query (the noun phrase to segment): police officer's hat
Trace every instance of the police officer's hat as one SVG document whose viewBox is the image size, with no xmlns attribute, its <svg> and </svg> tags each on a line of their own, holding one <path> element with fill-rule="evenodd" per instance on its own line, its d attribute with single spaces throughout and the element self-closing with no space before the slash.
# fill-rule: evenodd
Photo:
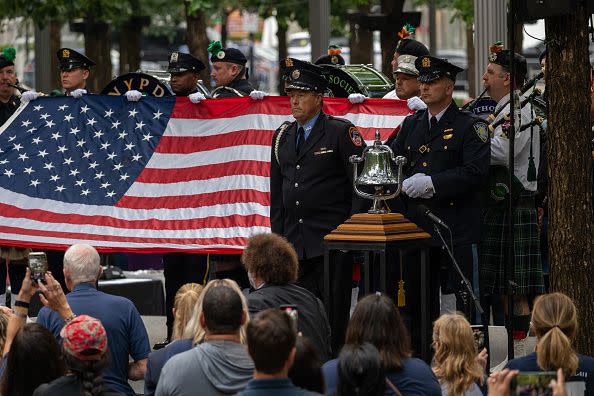
<svg viewBox="0 0 594 396">
<path fill-rule="evenodd" d="M 311 63 L 297 60 L 292 58 L 286 58 L 281 61 L 281 72 L 285 80 L 288 84 L 285 89 L 287 91 L 294 89 L 324 93 L 327 85 L 327 83 L 323 76 L 324 70 L 320 67 Z"/>
<path fill-rule="evenodd" d="M 66 48 L 62 48 L 58 50 L 57 55 L 60 70 L 66 71 L 78 68 L 89 69 L 91 67 L 96 65 L 96 63 L 84 55 L 72 49 Z"/>
<path fill-rule="evenodd" d="M 340 46 L 336 45 L 329 45 L 327 55 L 320 56 L 313 64 L 319 65 L 323 64 L 336 65 L 345 65 L 345 59 L 340 55 L 342 50 Z"/>
<path fill-rule="evenodd" d="M 502 42 L 497 42 L 489 47 L 489 62 L 500 65 L 507 71 L 509 71 L 510 65 L 510 61 L 513 55 L 513 60 L 516 72 L 520 79 L 524 80 L 527 74 L 527 61 L 522 55 L 515 53 L 508 49 L 504 49 Z"/>
<path fill-rule="evenodd" d="M 167 71 L 170 73 L 182 73 L 188 71 L 192 72 L 197 73 L 206 68 L 202 61 L 187 53 L 177 52 L 172 52 L 169 58 L 169 63 Z"/>
<path fill-rule="evenodd" d="M 457 72 L 458 73 L 464 70 L 456 65 L 450 63 L 445 59 L 438 58 L 426 55 L 419 57 L 415 60 L 415 66 L 419 72 L 418 82 L 427 83 L 442 78 L 448 78 L 455 82 Z"/>
<path fill-rule="evenodd" d="M 8 47 L 10 48 L 5 48 L 0 55 L 0 69 L 1 69 L 7 66 L 14 66 L 14 60 L 16 56 L 16 51 L 14 48 Z"/>
<path fill-rule="evenodd" d="M 397 67 L 393 74 L 402 73 L 414 76 L 419 76 L 419 71 L 415 66 L 415 62 L 418 57 L 411 55 L 400 55 L 398 58 Z"/>
<path fill-rule="evenodd" d="M 212 63 L 219 62 L 223 62 L 234 63 L 243 66 L 247 63 L 247 59 L 245 55 L 238 49 L 234 48 L 230 48 L 224 49 L 220 41 L 212 41 L 208 47 L 208 51 L 211 55 L 210 60 Z"/>
</svg>

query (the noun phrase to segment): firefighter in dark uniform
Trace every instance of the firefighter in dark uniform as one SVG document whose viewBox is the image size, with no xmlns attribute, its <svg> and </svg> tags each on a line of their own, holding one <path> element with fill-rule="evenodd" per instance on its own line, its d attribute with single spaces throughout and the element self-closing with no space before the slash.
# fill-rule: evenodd
<svg viewBox="0 0 594 396">
<path fill-rule="evenodd" d="M 427 104 L 427 109 L 418 111 L 404 120 L 400 131 L 391 146 L 395 155 L 405 156 L 407 160 L 404 170 L 403 190 L 401 195 L 405 216 L 433 235 L 429 245 L 437 247 L 430 252 L 430 268 L 431 286 L 430 311 L 432 322 L 439 314 L 439 267 L 448 268 L 446 280 L 441 285 L 457 293 L 458 310 L 472 311 L 472 300 L 467 297 L 468 305 L 464 307 L 460 298 L 461 287 L 459 279 L 444 251 L 440 249 L 441 242 L 435 234 L 433 225 L 425 215 L 426 210 L 419 209 L 418 205 L 423 204 L 448 225 L 451 230 L 454 254 L 464 274 L 477 288 L 478 280 L 473 276 L 477 262 L 476 245 L 480 239 L 480 221 L 481 217 L 480 190 L 488 174 L 490 151 L 488 128 L 484 122 L 469 112 L 461 112 L 452 98 L 455 77 L 462 69 L 444 60 L 428 56 L 419 56 L 414 63 L 419 73 L 421 99 Z M 448 244 L 450 235 L 447 230 L 442 231 Z M 409 283 L 408 290 L 416 290 Z"/>
<path fill-rule="evenodd" d="M 224 49 L 219 41 L 209 44 L 208 50 L 211 55 L 210 59 L 212 64 L 211 76 L 216 83 L 216 87 L 212 92 L 212 97 L 216 99 L 234 97 L 242 97 L 250 94 L 254 89 L 248 80 L 248 71 L 246 67 L 247 59 L 241 51 L 235 48 L 230 48 Z"/>
<path fill-rule="evenodd" d="M 173 314 L 173 307 L 176 294 L 180 287 L 187 283 L 195 283 L 204 284 L 206 280 L 207 268 L 207 255 L 203 254 L 181 253 L 163 253 L 164 274 L 166 294 L 167 334 L 167 339 L 163 342 L 154 345 L 154 349 L 159 349 L 168 344 L 171 339 L 174 319 Z M 173 93 L 178 96 L 189 96 L 198 93 L 197 83 L 199 78 L 198 73 L 205 69 L 205 65 L 198 59 L 188 53 L 174 52 L 169 57 L 168 71 L 171 77 L 170 82 Z"/>
<path fill-rule="evenodd" d="M 365 144 L 359 132 L 351 122 L 327 115 L 322 110 L 322 99 L 326 84 L 320 67 L 302 62 L 300 67 L 293 67 L 285 89 L 290 99 L 292 113 L 296 120 L 292 123 L 286 122 L 274 133 L 272 145 L 270 186 L 271 194 L 271 227 L 273 232 L 284 236 L 295 246 L 300 262 L 300 272 L 298 284 L 321 298 L 323 274 L 323 237 L 345 221 L 353 213 L 362 211 L 365 203 L 353 194 L 352 166 L 349 161 L 350 155 L 361 155 Z M 349 310 L 352 279 L 352 258 L 346 254 L 336 259 L 343 261 L 341 265 L 334 264 L 335 271 L 332 293 L 335 303 L 329 313 L 331 318 L 334 352 L 338 351 L 337 346 L 342 344 Z M 282 68 L 292 67 L 291 61 L 284 60 L 280 63 Z"/>
</svg>

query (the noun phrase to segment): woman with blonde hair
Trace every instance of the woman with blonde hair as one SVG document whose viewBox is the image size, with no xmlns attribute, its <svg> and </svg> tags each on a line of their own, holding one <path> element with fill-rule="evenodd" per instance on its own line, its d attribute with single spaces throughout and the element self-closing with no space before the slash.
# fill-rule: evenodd
<svg viewBox="0 0 594 396">
<path fill-rule="evenodd" d="M 165 363 L 173 356 L 177 354 L 188 350 L 192 348 L 192 337 L 183 338 L 183 333 L 186 326 L 191 319 L 193 312 L 204 289 L 202 285 L 195 283 L 188 283 L 179 288 L 175 296 L 173 311 L 173 315 L 174 319 L 173 328 L 172 342 L 163 348 L 151 353 L 148 358 L 147 367 L 145 374 L 145 390 L 144 394 L 148 396 L 153 395 L 156 389 L 161 371 Z"/>
<path fill-rule="evenodd" d="M 509 361 L 506 367 L 521 371 L 554 371 L 562 369 L 567 379 L 567 389 L 574 389 L 582 395 L 585 381 L 585 394 L 594 396 L 594 358 L 577 354 L 572 346 L 578 330 L 578 323 L 576 307 L 569 297 L 561 293 L 553 293 L 540 296 L 536 299 L 532 313 L 531 330 L 537 337 L 535 352 L 523 357 Z"/>
<path fill-rule="evenodd" d="M 457 314 L 444 314 L 436 320 L 433 327 L 433 347 L 435 352 L 432 364 L 434 372 L 440 383 L 444 396 L 479 396 L 483 394 L 479 386 L 484 384 L 484 368 L 477 357 L 477 351 L 471 326 L 464 316 Z M 482 351 L 480 357 L 485 359 L 487 351 Z"/>
</svg>

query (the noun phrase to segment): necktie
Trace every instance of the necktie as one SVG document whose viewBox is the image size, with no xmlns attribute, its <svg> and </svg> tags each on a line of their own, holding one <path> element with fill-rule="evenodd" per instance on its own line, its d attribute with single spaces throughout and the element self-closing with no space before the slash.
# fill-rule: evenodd
<svg viewBox="0 0 594 396">
<path fill-rule="evenodd" d="M 430 120 L 431 125 L 431 129 L 432 129 L 437 125 L 438 121 L 436 117 L 434 116 L 432 116 Z"/>
<path fill-rule="evenodd" d="M 299 127 L 297 133 L 296 152 L 298 153 L 302 147 L 304 143 L 305 140 L 304 135 L 304 129 L 301 127 Z"/>
</svg>

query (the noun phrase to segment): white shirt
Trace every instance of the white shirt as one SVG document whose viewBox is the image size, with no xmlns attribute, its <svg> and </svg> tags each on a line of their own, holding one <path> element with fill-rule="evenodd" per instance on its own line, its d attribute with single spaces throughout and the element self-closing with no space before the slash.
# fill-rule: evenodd
<svg viewBox="0 0 594 396">
<path fill-rule="evenodd" d="M 528 169 L 531 145 L 532 142 L 532 154 L 536 168 L 538 171 L 540 156 L 540 136 L 538 127 L 532 127 L 520 132 L 520 125 L 527 125 L 532 121 L 535 115 L 530 104 L 528 104 L 521 109 L 521 123 L 516 119 L 516 131 L 514 143 L 514 173 L 527 191 L 536 191 L 537 187 L 537 181 L 527 181 L 527 173 Z M 509 140 L 503 134 L 501 124 L 495 130 L 491 139 L 491 165 L 501 165 L 508 166 Z M 509 112 L 509 102 L 502 111 L 500 111 L 494 122 L 496 122 Z M 508 101 L 509 93 L 499 101 L 495 111 L 497 111 Z"/>
<path fill-rule="evenodd" d="M 399 99 L 399 98 L 396 93 L 395 89 L 386 94 L 383 98 L 384 99 Z"/>
</svg>

